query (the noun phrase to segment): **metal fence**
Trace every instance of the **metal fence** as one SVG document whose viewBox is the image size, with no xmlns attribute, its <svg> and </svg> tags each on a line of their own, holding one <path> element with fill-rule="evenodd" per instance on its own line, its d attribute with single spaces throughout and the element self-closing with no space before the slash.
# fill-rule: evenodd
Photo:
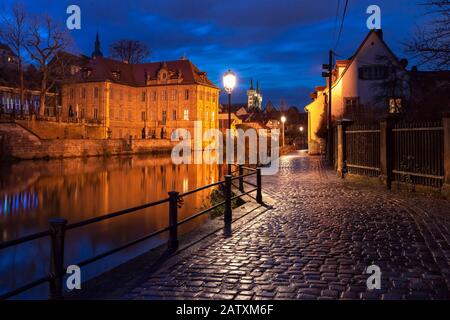
<svg viewBox="0 0 450 320">
<path fill-rule="evenodd" d="M 349 126 L 345 132 L 346 136 L 346 166 L 349 173 L 370 176 L 378 176 L 380 173 L 380 128 L 379 124 L 354 124 Z"/>
<path fill-rule="evenodd" d="M 168 197 L 164 199 L 119 211 L 103 215 L 78 222 L 68 224 L 68 220 L 61 218 L 49 219 L 49 229 L 16 239 L 0 243 L 0 250 L 43 238 L 50 237 L 51 243 L 51 252 L 49 264 L 50 270 L 48 274 L 42 277 L 6 293 L 0 294 L 0 300 L 12 297 L 45 283 L 49 283 L 50 299 L 63 299 L 63 280 L 65 273 L 64 258 L 65 236 L 66 232 L 98 222 L 133 213 L 137 211 L 166 203 L 169 203 L 169 225 L 161 229 L 110 250 L 76 263 L 80 267 L 85 266 L 127 248 L 161 234 L 169 232 L 168 247 L 169 253 L 178 250 L 178 227 L 200 216 L 224 205 L 224 236 L 231 236 L 232 210 L 232 200 L 256 192 L 255 201 L 263 205 L 262 190 L 261 168 L 252 168 L 239 165 L 238 176 L 226 175 L 225 180 L 214 183 L 183 193 L 172 191 L 168 193 Z M 184 197 L 206 189 L 220 186 L 224 186 L 224 196 L 225 200 L 182 220 L 178 220 L 178 209 Z M 238 188 L 240 193 L 233 195 L 232 190 L 233 181 L 238 180 Z M 256 184 L 246 181 L 245 177 L 256 175 Z M 250 185 L 252 189 L 244 191 L 244 184 Z"/>
<path fill-rule="evenodd" d="M 393 153 L 394 157 L 393 168 L 393 177 L 395 181 L 437 187 L 441 187 L 444 179 L 444 161 L 443 138 L 443 128 L 441 122 L 427 122 L 423 123 L 399 123 L 395 125 L 393 129 Z"/>
</svg>

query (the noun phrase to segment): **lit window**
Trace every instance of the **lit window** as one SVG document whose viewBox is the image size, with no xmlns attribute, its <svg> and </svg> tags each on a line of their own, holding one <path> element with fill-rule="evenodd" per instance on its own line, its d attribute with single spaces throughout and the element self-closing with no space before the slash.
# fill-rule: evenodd
<svg viewBox="0 0 450 320">
<path fill-rule="evenodd" d="M 389 113 L 400 113 L 402 108 L 402 99 L 398 97 L 394 98 L 390 98 L 389 101 Z"/>
<path fill-rule="evenodd" d="M 187 109 L 185 109 L 183 115 L 183 119 L 185 120 L 189 120 L 189 110 Z"/>
</svg>

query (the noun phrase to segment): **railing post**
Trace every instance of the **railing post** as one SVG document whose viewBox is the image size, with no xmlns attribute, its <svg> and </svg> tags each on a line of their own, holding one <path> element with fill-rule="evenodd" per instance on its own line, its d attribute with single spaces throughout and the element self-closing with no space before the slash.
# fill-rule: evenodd
<svg viewBox="0 0 450 320">
<path fill-rule="evenodd" d="M 261 168 L 256 168 L 257 180 L 257 190 L 256 199 L 257 203 L 262 204 L 263 204 L 262 195 L 262 183 L 261 172 Z"/>
<path fill-rule="evenodd" d="M 347 164 L 347 156 L 346 151 L 347 147 L 346 136 L 346 132 L 347 126 L 353 122 L 351 120 L 343 119 L 338 122 L 337 129 L 337 172 L 339 177 L 344 178 L 347 171 L 346 162 Z"/>
<path fill-rule="evenodd" d="M 179 242 L 178 241 L 177 228 L 178 230 L 178 198 L 179 192 L 173 191 L 171 191 L 167 194 L 169 194 L 169 251 L 173 252 L 177 250 Z"/>
<path fill-rule="evenodd" d="M 447 113 L 443 115 L 442 123 L 443 127 L 444 159 L 444 174 L 443 189 L 446 194 L 450 196 L 450 113 Z"/>
<path fill-rule="evenodd" d="M 65 228 L 67 224 L 67 220 L 62 218 L 53 218 L 49 220 L 51 235 L 51 247 L 50 270 L 51 277 L 50 282 L 50 299 L 54 300 L 58 300 L 63 299 L 63 288 L 64 266 L 64 248 L 65 232 Z"/>
<path fill-rule="evenodd" d="M 388 189 L 391 189 L 393 178 L 394 156 L 394 143 L 393 128 L 397 119 L 395 116 L 390 115 L 380 122 L 380 170 L 381 168 L 380 176 L 381 180 L 385 183 Z"/>
<path fill-rule="evenodd" d="M 244 178 L 242 176 L 244 173 L 243 165 L 238 165 L 239 171 L 239 177 L 240 175 L 239 182 L 239 191 L 243 193 L 244 191 Z"/>
<path fill-rule="evenodd" d="M 224 235 L 227 236 L 231 236 L 232 211 L 232 205 L 231 200 L 232 194 L 231 190 L 232 186 L 232 176 L 230 175 L 225 175 L 225 198 L 224 219 Z"/>
</svg>

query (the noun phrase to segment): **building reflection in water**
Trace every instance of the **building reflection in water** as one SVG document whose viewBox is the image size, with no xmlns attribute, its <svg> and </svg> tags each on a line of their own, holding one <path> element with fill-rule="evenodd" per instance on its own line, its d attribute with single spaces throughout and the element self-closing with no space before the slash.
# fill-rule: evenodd
<svg viewBox="0 0 450 320">
<path fill-rule="evenodd" d="M 66 218 L 70 223 L 168 197 L 167 192 L 173 190 L 183 192 L 217 181 L 219 173 L 218 165 L 174 165 L 169 157 L 141 156 L 75 159 L 21 162 L 2 166 L 0 173 L 0 241 L 5 241 L 43 230 L 48 229 L 48 219 L 57 216 Z M 77 229 L 68 231 L 66 239 L 66 264 L 75 263 L 165 227 L 168 225 L 168 204 L 163 204 L 156 207 L 146 209 Z M 48 239 L 35 241 L 0 251 L 0 292 L 4 292 L 45 275 L 48 270 L 48 260 L 49 256 Z M 82 269 L 82 275 L 85 280 L 117 265 L 149 249 L 165 242 L 167 234 L 149 240 Z M 179 213 L 179 220 L 192 215 L 208 205 L 210 189 L 187 196 Z M 182 234 L 194 229 L 206 221 L 207 216 L 201 216 L 180 227 L 179 232 Z M 21 297 L 45 297 L 46 285 Z"/>
</svg>

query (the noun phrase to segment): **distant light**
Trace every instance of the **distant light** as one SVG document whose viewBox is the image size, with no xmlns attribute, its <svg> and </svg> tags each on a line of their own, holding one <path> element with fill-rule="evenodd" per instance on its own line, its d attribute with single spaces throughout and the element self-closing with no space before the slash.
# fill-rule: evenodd
<svg viewBox="0 0 450 320">
<path fill-rule="evenodd" d="M 286 117 L 284 116 L 281 117 L 281 122 L 284 123 L 286 122 Z"/>
<path fill-rule="evenodd" d="M 299 130 L 300 130 L 302 133 L 304 129 L 303 126 L 300 126 Z"/>
<path fill-rule="evenodd" d="M 229 70 L 224 74 L 223 79 L 223 84 L 224 88 L 227 93 L 231 93 L 233 90 L 236 84 L 236 75 L 230 70 Z"/>
</svg>

